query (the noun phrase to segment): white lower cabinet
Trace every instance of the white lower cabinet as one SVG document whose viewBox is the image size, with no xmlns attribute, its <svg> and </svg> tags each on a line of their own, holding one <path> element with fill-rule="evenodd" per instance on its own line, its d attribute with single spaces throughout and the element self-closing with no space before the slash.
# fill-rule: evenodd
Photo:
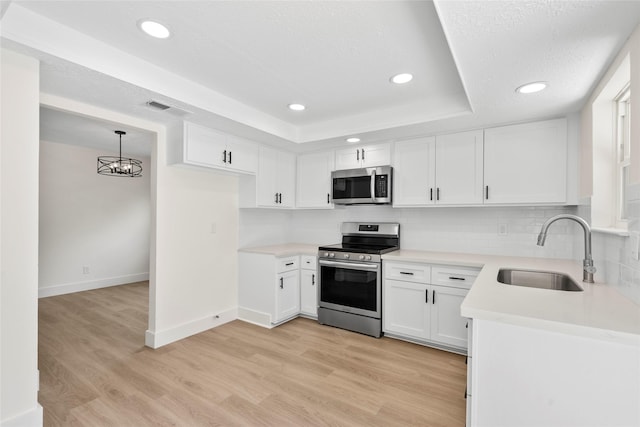
<svg viewBox="0 0 640 427">
<path fill-rule="evenodd" d="M 239 267 L 238 318 L 267 327 L 271 327 L 297 316 L 300 310 L 299 256 L 277 257 L 268 254 L 239 252 Z"/>
<path fill-rule="evenodd" d="M 301 258 L 300 281 L 300 314 L 317 319 L 317 272 L 316 257 L 314 256 L 303 255 Z"/>
<path fill-rule="evenodd" d="M 472 268 L 385 261 L 383 268 L 384 272 L 383 291 L 383 330 L 385 334 L 463 353 L 467 351 L 467 319 L 460 316 L 460 306 L 479 271 L 477 268 Z"/>
</svg>

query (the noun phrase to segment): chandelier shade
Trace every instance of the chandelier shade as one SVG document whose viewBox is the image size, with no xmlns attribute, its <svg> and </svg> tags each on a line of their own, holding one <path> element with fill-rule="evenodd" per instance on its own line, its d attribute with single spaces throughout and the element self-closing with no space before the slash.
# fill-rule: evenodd
<svg viewBox="0 0 640 427">
<path fill-rule="evenodd" d="M 122 157 L 122 135 L 126 135 L 125 131 L 116 130 L 115 133 L 119 135 L 120 147 L 119 156 L 99 156 L 97 159 L 97 173 L 103 175 L 125 177 L 142 177 L 142 161 L 132 158 Z"/>
</svg>

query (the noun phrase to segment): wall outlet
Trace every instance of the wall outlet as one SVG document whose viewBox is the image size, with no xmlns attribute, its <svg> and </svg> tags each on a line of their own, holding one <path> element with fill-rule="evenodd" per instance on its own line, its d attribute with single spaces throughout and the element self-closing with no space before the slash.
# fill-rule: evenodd
<svg viewBox="0 0 640 427">
<path fill-rule="evenodd" d="M 82 269 L 83 274 L 88 275 L 86 274 L 90 274 L 90 268 L 87 266 L 83 266 Z"/>
<path fill-rule="evenodd" d="M 509 235 L 508 234 L 508 224 L 504 223 L 498 225 L 498 235 L 503 236 Z"/>
</svg>

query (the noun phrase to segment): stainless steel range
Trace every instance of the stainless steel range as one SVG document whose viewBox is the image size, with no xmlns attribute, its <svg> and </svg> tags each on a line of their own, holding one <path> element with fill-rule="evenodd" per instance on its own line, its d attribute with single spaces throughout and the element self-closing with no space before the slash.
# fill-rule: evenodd
<svg viewBox="0 0 640 427">
<path fill-rule="evenodd" d="M 365 223 L 347 222 L 342 224 L 341 229 L 343 235 L 341 244 L 319 247 L 318 262 L 319 287 L 318 292 L 318 319 L 319 323 L 337 327 L 377 337 L 382 335 L 381 285 L 382 271 L 381 254 L 399 249 L 400 227 L 399 223 Z"/>
</svg>

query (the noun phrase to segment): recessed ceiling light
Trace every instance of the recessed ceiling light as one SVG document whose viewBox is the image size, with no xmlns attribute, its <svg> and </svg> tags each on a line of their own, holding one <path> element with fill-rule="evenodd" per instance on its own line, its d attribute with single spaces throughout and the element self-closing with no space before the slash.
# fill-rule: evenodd
<svg viewBox="0 0 640 427">
<path fill-rule="evenodd" d="M 516 89 L 517 94 L 518 93 L 527 94 L 538 92 L 543 90 L 547 87 L 547 83 L 545 82 L 533 82 L 521 86 Z"/>
<path fill-rule="evenodd" d="M 413 79 L 413 75 L 408 73 L 401 73 L 403 74 L 398 74 L 392 77 L 391 77 L 390 81 L 396 84 L 402 84 L 407 83 Z"/>
<path fill-rule="evenodd" d="M 304 105 L 295 103 L 294 104 L 290 104 L 289 103 L 288 108 L 294 111 L 302 111 L 306 109 L 306 108 Z"/>
<path fill-rule="evenodd" d="M 158 22 L 146 19 L 138 21 L 139 28 L 144 32 L 152 37 L 157 38 L 163 39 L 168 38 L 171 34 L 168 28 L 164 25 Z"/>
<path fill-rule="evenodd" d="M 351 137 L 346 139 L 346 142 L 351 143 L 355 143 L 360 142 L 360 138 L 355 137 Z"/>
</svg>

